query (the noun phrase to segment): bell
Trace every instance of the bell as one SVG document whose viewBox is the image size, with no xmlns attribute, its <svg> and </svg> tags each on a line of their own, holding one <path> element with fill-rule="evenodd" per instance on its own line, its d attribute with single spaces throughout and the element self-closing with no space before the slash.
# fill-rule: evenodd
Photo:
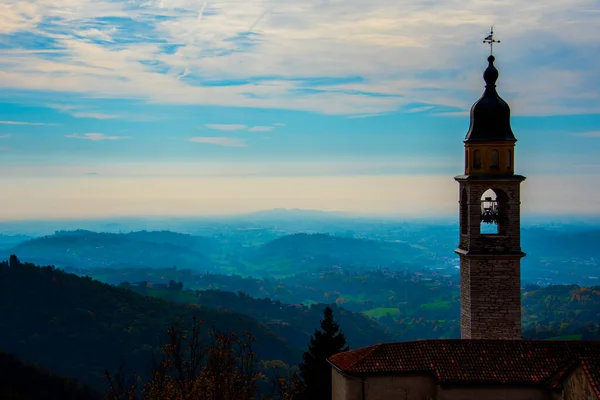
<svg viewBox="0 0 600 400">
<path fill-rule="evenodd" d="M 493 199 L 490 197 L 485 197 L 481 202 L 481 207 L 482 211 L 481 216 L 481 221 L 485 223 L 492 224 L 498 222 L 498 213 L 497 200 Z"/>
</svg>

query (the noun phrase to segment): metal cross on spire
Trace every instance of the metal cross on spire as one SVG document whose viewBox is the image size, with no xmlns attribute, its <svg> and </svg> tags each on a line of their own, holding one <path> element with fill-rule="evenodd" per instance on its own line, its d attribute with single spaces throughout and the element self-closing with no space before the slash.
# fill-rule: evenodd
<svg viewBox="0 0 600 400">
<path fill-rule="evenodd" d="M 500 40 L 495 40 L 493 37 L 494 33 L 493 31 L 493 27 L 492 25 L 490 35 L 487 36 L 483 41 L 483 43 L 488 43 L 490 46 L 490 55 L 493 55 L 493 44 L 496 43 L 500 43 Z"/>
</svg>

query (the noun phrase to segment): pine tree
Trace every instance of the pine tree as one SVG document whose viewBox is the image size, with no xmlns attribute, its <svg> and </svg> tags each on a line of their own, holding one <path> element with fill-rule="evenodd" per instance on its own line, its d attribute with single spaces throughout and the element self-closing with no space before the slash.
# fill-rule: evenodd
<svg viewBox="0 0 600 400">
<path fill-rule="evenodd" d="M 348 351 L 349 347 L 346 344 L 346 339 L 338 324 L 333 319 L 333 311 L 328 305 L 324 310 L 324 318 L 321 322 L 321 330 L 316 330 L 311 339 L 309 347 L 303 356 L 303 362 L 300 366 L 300 373 L 305 385 L 304 398 L 312 400 L 331 400 L 331 367 L 327 360 L 330 357 L 340 352 Z"/>
<path fill-rule="evenodd" d="M 12 268 L 16 268 L 20 267 L 21 263 L 20 261 L 16 255 L 12 254 L 9 258 L 9 266 Z"/>
</svg>

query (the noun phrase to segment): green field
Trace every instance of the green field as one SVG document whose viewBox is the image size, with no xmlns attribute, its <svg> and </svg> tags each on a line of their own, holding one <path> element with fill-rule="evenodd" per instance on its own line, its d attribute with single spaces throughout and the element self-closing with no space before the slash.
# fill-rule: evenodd
<svg viewBox="0 0 600 400">
<path fill-rule="evenodd" d="M 425 304 L 420 305 L 420 308 L 425 309 L 430 309 L 428 310 L 437 309 L 448 308 L 452 305 L 450 301 L 435 301 L 437 302 L 433 302 Z"/>
</svg>

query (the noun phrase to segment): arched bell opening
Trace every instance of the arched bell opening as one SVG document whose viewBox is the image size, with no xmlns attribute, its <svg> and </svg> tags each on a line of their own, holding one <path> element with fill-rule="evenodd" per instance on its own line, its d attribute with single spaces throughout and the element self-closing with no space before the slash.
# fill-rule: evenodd
<svg viewBox="0 0 600 400">
<path fill-rule="evenodd" d="M 480 233 L 486 235 L 504 235 L 505 231 L 508 213 L 508 197 L 504 191 L 497 189 L 488 189 L 483 194 L 481 198 L 481 208 Z"/>
</svg>

